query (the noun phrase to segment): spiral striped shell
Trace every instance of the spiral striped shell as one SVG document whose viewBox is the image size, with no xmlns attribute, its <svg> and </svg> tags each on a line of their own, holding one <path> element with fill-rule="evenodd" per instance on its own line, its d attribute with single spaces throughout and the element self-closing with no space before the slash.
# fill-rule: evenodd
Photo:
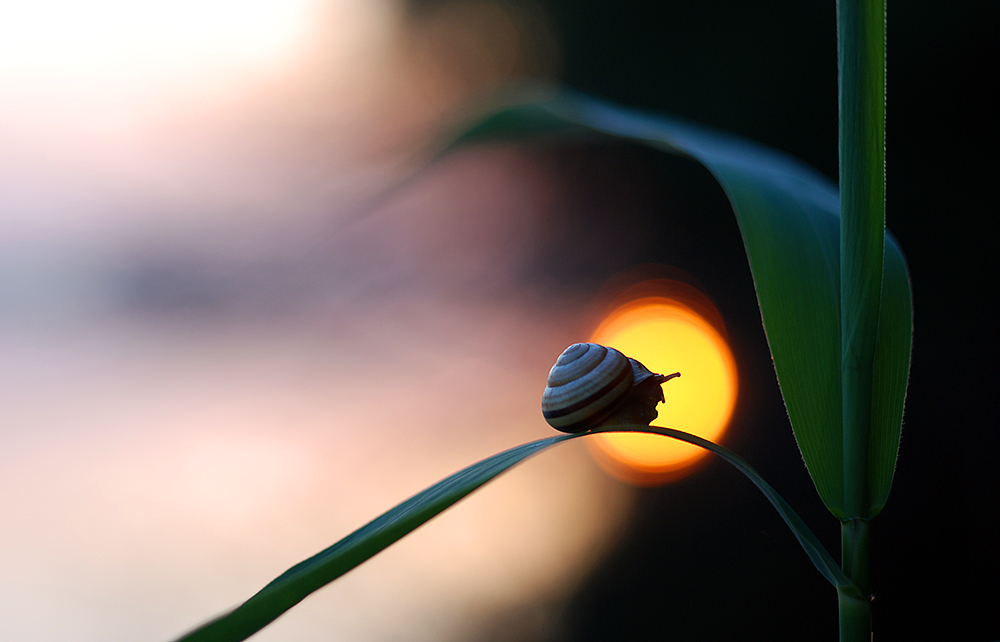
<svg viewBox="0 0 1000 642">
<path fill-rule="evenodd" d="M 542 400 L 543 415 L 549 424 L 560 431 L 571 433 L 582 432 L 594 427 L 612 414 L 631 389 L 635 375 L 629 359 L 615 349 L 591 343 L 578 343 L 570 346 L 560 355 L 550 372 Z"/>
</svg>

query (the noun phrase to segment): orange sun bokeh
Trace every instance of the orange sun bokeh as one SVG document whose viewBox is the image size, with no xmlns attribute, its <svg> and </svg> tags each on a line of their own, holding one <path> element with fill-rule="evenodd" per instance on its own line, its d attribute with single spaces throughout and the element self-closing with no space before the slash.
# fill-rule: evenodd
<svg viewBox="0 0 1000 642">
<path fill-rule="evenodd" d="M 610 346 L 639 361 L 654 372 L 664 373 L 681 372 L 681 377 L 662 384 L 665 402 L 657 406 L 659 416 L 652 424 L 679 429 L 718 443 L 726 429 L 737 398 L 737 372 L 734 358 L 723 333 L 718 314 L 704 296 L 689 286 L 673 283 L 665 296 L 642 296 L 617 307 L 608 315 L 591 336 L 591 341 Z M 644 434 L 599 434 L 588 440 L 597 459 L 611 474 L 630 483 L 647 486 L 664 484 L 692 472 L 708 453 L 701 448 L 663 436 Z"/>
</svg>

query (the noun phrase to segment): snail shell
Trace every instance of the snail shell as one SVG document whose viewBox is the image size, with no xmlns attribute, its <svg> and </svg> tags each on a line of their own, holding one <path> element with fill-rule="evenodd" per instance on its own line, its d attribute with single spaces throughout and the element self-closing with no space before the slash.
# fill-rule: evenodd
<svg viewBox="0 0 1000 642">
<path fill-rule="evenodd" d="M 666 376 L 653 373 L 639 362 L 627 357 L 617 350 L 594 343 L 578 343 L 570 346 L 560 355 L 550 372 L 542 400 L 543 415 L 548 423 L 558 430 L 570 433 L 583 432 L 599 425 L 613 415 L 630 396 L 635 397 L 640 408 L 628 408 L 620 423 L 637 423 L 646 425 L 657 416 L 655 405 L 664 398 L 659 384 L 680 374 Z"/>
<path fill-rule="evenodd" d="M 560 431 L 573 433 L 587 430 L 595 426 L 610 415 L 624 398 L 634 382 L 633 368 L 627 357 L 615 349 L 591 343 L 578 343 L 570 346 L 560 355 L 550 371 L 542 402 L 543 415 L 548 423 Z"/>
</svg>

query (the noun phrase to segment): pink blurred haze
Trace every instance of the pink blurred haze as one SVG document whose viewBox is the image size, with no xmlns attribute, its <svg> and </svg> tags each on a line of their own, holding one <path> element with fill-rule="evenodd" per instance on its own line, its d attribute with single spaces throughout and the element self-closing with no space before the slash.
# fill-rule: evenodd
<svg viewBox="0 0 1000 642">
<path fill-rule="evenodd" d="M 550 362 L 577 337 L 584 301 L 547 299 L 517 278 L 553 191 L 543 169 L 512 149 L 463 153 L 437 165 L 379 202 L 372 198 L 420 168 L 437 136 L 493 87 L 555 63 L 540 25 L 500 4 L 464 3 L 406 15 L 395 2 L 303 1 L 299 3 L 87 3 L 34 3 L 0 22 L 0 307 L 0 567 L 1 639 L 43 641 L 167 640 L 242 600 L 289 567 L 447 474 L 502 449 L 550 434 L 537 406 Z M 574 582 L 609 543 L 626 515 L 632 492 L 601 474 L 580 445 L 570 444 L 525 464 L 366 565 L 311 597 L 255 640 L 467 640 L 515 612 L 524 629 L 545 626 Z"/>
</svg>

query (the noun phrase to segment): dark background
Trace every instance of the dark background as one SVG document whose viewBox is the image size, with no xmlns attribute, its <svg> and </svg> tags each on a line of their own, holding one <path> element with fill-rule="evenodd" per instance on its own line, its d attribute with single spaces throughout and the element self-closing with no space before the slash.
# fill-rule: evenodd
<svg viewBox="0 0 1000 642">
<path fill-rule="evenodd" d="M 1000 444 L 995 416 L 995 324 L 991 313 L 996 274 L 991 227 L 997 209 L 986 192 L 996 184 L 995 135 L 996 102 L 987 89 L 996 85 L 996 3 L 891 3 L 887 31 L 887 224 L 909 260 L 915 309 L 914 348 L 899 462 L 891 498 L 871 527 L 875 634 L 879 640 L 1000 639 L 997 456 Z M 550 0 L 541 4 L 562 46 L 562 81 L 574 88 L 633 107 L 671 113 L 746 136 L 794 155 L 837 179 L 837 83 L 834 2 L 598 2 L 594 0 Z M 550 641 L 677 639 L 836 639 L 836 594 L 815 571 L 776 514 L 743 477 L 719 462 L 694 475 L 667 487 L 643 491 L 639 512 L 620 544 L 579 589 L 556 627 L 530 636 Z M 834 554 L 839 557 L 839 526 L 818 500 L 797 451 L 773 375 L 738 234 L 724 198 L 707 173 L 692 164 L 635 146 L 595 142 L 526 147 L 558 170 L 566 189 L 553 218 L 575 233 L 551 235 L 549 260 L 540 259 L 530 275 L 566 285 L 595 284 L 631 264 L 661 260 L 685 269 L 716 302 L 727 321 L 741 370 L 741 397 L 728 444 L 757 467 L 800 513 Z M 532 622 L 530 607 L 500 619 L 481 639 L 524 640 Z M 673 208 L 697 214 L 664 222 L 663 210 Z M 600 242 L 626 252 L 586 252 Z"/>
</svg>

